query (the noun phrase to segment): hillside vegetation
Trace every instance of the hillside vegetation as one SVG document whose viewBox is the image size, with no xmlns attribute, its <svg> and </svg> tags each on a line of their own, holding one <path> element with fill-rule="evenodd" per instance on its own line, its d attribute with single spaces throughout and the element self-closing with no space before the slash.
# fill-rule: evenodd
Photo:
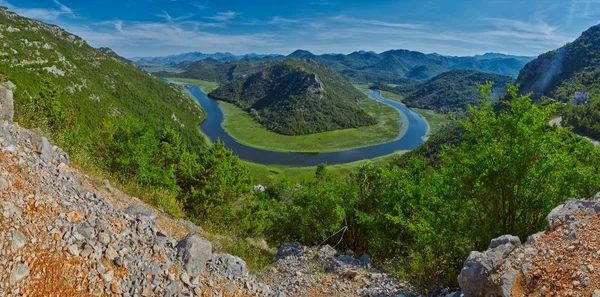
<svg viewBox="0 0 600 297">
<path fill-rule="evenodd" d="M 40 117 L 46 116 L 52 127 L 42 127 L 60 131 L 71 148 L 84 149 L 88 146 L 96 146 L 95 140 L 107 122 L 128 121 L 141 120 L 153 130 L 160 131 L 166 126 L 178 132 L 191 147 L 202 148 L 203 141 L 197 127 L 205 115 L 199 105 L 185 96 L 182 88 L 167 84 L 149 75 L 108 49 L 100 51 L 93 48 L 80 38 L 68 33 L 57 27 L 20 17 L 3 9 L 0 12 L 0 27 L 3 37 L 3 47 L 0 54 L 0 72 L 16 86 L 14 93 L 17 110 L 17 120 L 28 127 L 40 124 Z"/>
<path fill-rule="evenodd" d="M 267 68 L 244 78 L 237 79 L 220 87 L 209 94 L 212 98 L 232 103 L 249 113 L 258 122 L 271 131 L 286 135 L 303 135 L 334 130 L 367 126 L 376 124 L 376 120 L 370 116 L 358 106 L 358 102 L 366 96 L 334 71 L 311 60 L 288 59 L 283 61 L 275 63 Z"/>
<path fill-rule="evenodd" d="M 532 92 L 532 98 L 539 98 L 542 96 L 550 97 L 563 102 L 567 101 L 574 96 L 575 91 L 584 91 L 596 94 L 600 94 L 600 70 L 597 65 L 600 63 L 600 25 L 596 25 L 583 32 L 581 36 L 574 41 L 560 48 L 541 55 L 536 59 L 527 64 L 520 73 L 515 83 L 521 84 L 521 93 L 527 93 Z"/>
<path fill-rule="evenodd" d="M 391 87 L 384 84 L 374 84 L 371 88 L 379 89 L 401 95 L 405 104 L 410 107 L 429 109 L 444 113 L 466 111 L 468 105 L 472 105 L 477 106 L 481 105 L 481 96 L 478 91 L 477 85 L 492 82 L 494 83 L 491 96 L 492 100 L 504 95 L 507 84 L 511 84 L 513 80 L 511 77 L 472 70 L 453 70 L 439 75 L 424 83 L 412 86 L 403 86 Z"/>
</svg>

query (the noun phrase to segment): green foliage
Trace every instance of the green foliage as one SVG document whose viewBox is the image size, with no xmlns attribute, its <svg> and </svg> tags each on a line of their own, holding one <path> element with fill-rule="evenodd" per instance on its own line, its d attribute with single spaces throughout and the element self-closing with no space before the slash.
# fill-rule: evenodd
<svg viewBox="0 0 600 297">
<path fill-rule="evenodd" d="M 333 70 L 310 60 L 287 59 L 281 62 L 276 63 L 261 71 L 244 78 L 238 79 L 224 85 L 209 94 L 213 98 L 235 104 L 249 113 L 258 122 L 268 129 L 281 134 L 290 135 L 302 135 L 334 130 L 373 125 L 378 122 L 358 106 L 359 101 L 364 99 L 364 95 L 357 90 Z"/>
<path fill-rule="evenodd" d="M 199 163 L 201 164 L 202 170 L 194 175 L 195 183 L 191 186 L 189 191 L 183 198 L 187 210 L 189 214 L 201 220 L 210 220 L 223 222 L 236 216 L 235 207 L 238 201 L 243 195 L 248 193 L 251 187 L 248 168 L 242 163 L 237 156 L 233 156 L 231 151 L 225 148 L 222 142 L 218 141 L 205 153 L 200 156 Z"/>
<path fill-rule="evenodd" d="M 392 87 L 382 84 L 376 84 L 370 88 L 382 88 L 382 90 L 393 92 L 404 96 L 403 102 L 410 107 L 430 109 L 443 113 L 460 112 L 466 111 L 468 105 L 480 106 L 481 102 L 481 98 L 477 88 L 477 84 L 490 81 L 495 83 L 495 87 L 491 88 L 491 95 L 489 99 L 493 100 L 503 96 L 506 89 L 506 85 L 513 82 L 513 78 L 501 75 L 481 72 L 473 70 L 452 70 L 439 75 L 422 84 L 410 86 L 402 86 Z"/>
<path fill-rule="evenodd" d="M 596 192 L 599 181 L 600 153 L 594 146 L 560 127 L 551 127 L 546 119 L 554 112 L 555 105 L 540 107 L 532 104 L 529 96 L 518 96 L 516 87 L 508 88 L 512 99 L 505 103 L 505 108 L 497 114 L 488 102 L 492 84 L 481 86 L 484 104 L 479 108 L 470 106 L 468 118 L 460 122 L 460 128 L 449 126 L 450 131 L 460 131 L 461 136 L 453 140 L 454 144 L 438 145 L 391 166 L 364 166 L 354 173 L 343 177 L 328 175 L 325 166 L 319 166 L 313 181 L 296 188 L 286 183 L 272 184 L 260 199 L 268 201 L 270 223 L 265 230 L 265 235 L 273 241 L 298 239 L 307 244 L 329 244 L 343 250 L 349 249 L 360 255 L 366 251 L 377 261 L 385 262 L 395 259 L 388 272 L 408 280 L 425 292 L 437 284 L 456 285 L 456 278 L 470 250 L 484 250 L 491 239 L 509 233 L 523 238 L 544 228 L 544 219 L 551 209 L 569 197 L 589 197 Z"/>
<path fill-rule="evenodd" d="M 572 127 L 574 132 L 586 135 L 592 138 L 596 139 L 600 138 L 600 97 L 594 95 L 588 100 L 588 104 L 582 105 L 568 105 L 563 108 L 562 113 L 562 125 L 564 125 Z"/>
</svg>

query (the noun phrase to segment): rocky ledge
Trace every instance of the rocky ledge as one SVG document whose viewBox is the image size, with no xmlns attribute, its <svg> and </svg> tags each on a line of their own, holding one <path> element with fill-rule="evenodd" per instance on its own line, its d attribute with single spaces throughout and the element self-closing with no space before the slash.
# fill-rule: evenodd
<svg viewBox="0 0 600 297">
<path fill-rule="evenodd" d="M 555 208 L 548 216 L 548 230 L 530 236 L 523 245 L 517 236 L 506 235 L 492 240 L 487 250 L 483 252 L 472 251 L 466 261 L 458 279 L 463 295 L 468 297 L 491 296 L 519 297 L 524 296 L 587 296 L 600 297 L 600 193 L 590 199 L 568 199 L 566 203 Z"/>
</svg>

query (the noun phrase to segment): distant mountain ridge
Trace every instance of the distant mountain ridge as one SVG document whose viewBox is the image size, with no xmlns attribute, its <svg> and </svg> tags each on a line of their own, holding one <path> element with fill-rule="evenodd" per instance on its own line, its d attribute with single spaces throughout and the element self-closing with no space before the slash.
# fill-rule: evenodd
<svg viewBox="0 0 600 297">
<path fill-rule="evenodd" d="M 473 70 L 509 76 L 515 78 L 526 63 L 534 58 L 491 53 L 472 57 L 458 57 L 444 56 L 437 54 L 425 54 L 420 52 L 405 50 L 392 50 L 380 53 L 360 51 L 347 54 L 330 54 L 316 55 L 306 50 L 299 49 L 286 56 L 245 57 L 240 60 L 219 61 L 225 63 L 235 63 L 251 69 L 258 65 L 263 65 L 275 61 L 283 60 L 288 58 L 311 59 L 319 63 L 332 68 L 353 83 L 368 83 L 377 82 L 410 85 L 423 82 L 445 72 L 458 69 L 467 70 Z M 191 72 L 194 78 L 208 80 L 214 80 L 215 74 L 210 71 L 211 66 L 203 63 L 194 64 L 189 61 L 171 65 L 171 67 L 178 68 Z M 196 65 L 201 69 L 193 70 Z M 212 69 L 222 65 L 213 65 Z M 218 68 L 214 70 L 220 72 Z"/>
<path fill-rule="evenodd" d="M 378 122 L 358 106 L 358 102 L 366 96 L 333 70 L 309 59 L 300 59 L 290 58 L 283 61 L 276 62 L 252 74 L 235 79 L 209 94 L 212 98 L 232 103 L 245 110 L 266 128 L 278 133 L 288 135 L 299 135 L 372 125 Z"/>
<path fill-rule="evenodd" d="M 223 62 L 240 60 L 247 58 L 262 58 L 270 56 L 281 56 L 279 55 L 257 54 L 253 53 L 242 55 L 237 55 L 227 52 L 224 53 L 220 52 L 209 54 L 198 52 L 191 52 L 187 53 L 155 57 L 134 57 L 129 59 L 141 66 L 150 65 L 172 65 L 187 62 L 194 62 L 210 58 Z"/>
</svg>

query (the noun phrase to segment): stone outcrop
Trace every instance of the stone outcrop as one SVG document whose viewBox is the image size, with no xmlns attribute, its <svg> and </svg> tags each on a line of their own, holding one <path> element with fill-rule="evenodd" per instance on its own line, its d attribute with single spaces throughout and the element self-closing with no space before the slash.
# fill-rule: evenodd
<svg viewBox="0 0 600 297">
<path fill-rule="evenodd" d="M 9 82 L 0 84 L 0 121 L 6 121 L 13 122 L 14 112 L 13 91 L 14 85 Z"/>
<path fill-rule="evenodd" d="M 516 296 L 525 292 L 543 296 L 550 289 L 545 283 L 552 284 L 554 292 L 559 290 L 568 294 L 590 290 L 592 282 L 597 279 L 597 275 L 592 275 L 594 269 L 592 263 L 596 253 L 595 248 L 583 245 L 580 237 L 583 231 L 593 241 L 600 233 L 600 227 L 596 226 L 600 220 L 600 193 L 590 199 L 568 199 L 565 203 L 554 208 L 547 217 L 548 229 L 530 236 L 525 244 L 521 244 L 519 238 L 508 234 L 492 240 L 487 250 L 483 252 L 472 251 L 465 262 L 458 279 L 464 297 Z M 564 269 L 568 275 L 564 284 L 560 282 Z M 588 263 L 587 265 L 573 264 L 573 268 L 568 268 L 571 263 Z"/>
<path fill-rule="evenodd" d="M 466 261 L 458 277 L 458 281 L 465 296 L 489 296 L 493 295 L 500 296 L 508 296 L 511 287 L 515 276 L 511 277 L 512 273 L 508 275 L 503 275 L 503 279 L 498 283 L 493 276 L 504 262 L 509 254 L 515 250 L 521 243 L 518 237 L 510 235 L 505 235 L 492 240 L 487 250 L 483 252 L 472 251 Z"/>
<path fill-rule="evenodd" d="M 180 240 L 176 247 L 177 249 L 179 258 L 183 261 L 184 269 L 188 274 L 198 274 L 205 273 L 208 261 L 212 259 L 212 246 L 210 242 L 193 233 L 187 234 L 187 236 Z"/>
</svg>

